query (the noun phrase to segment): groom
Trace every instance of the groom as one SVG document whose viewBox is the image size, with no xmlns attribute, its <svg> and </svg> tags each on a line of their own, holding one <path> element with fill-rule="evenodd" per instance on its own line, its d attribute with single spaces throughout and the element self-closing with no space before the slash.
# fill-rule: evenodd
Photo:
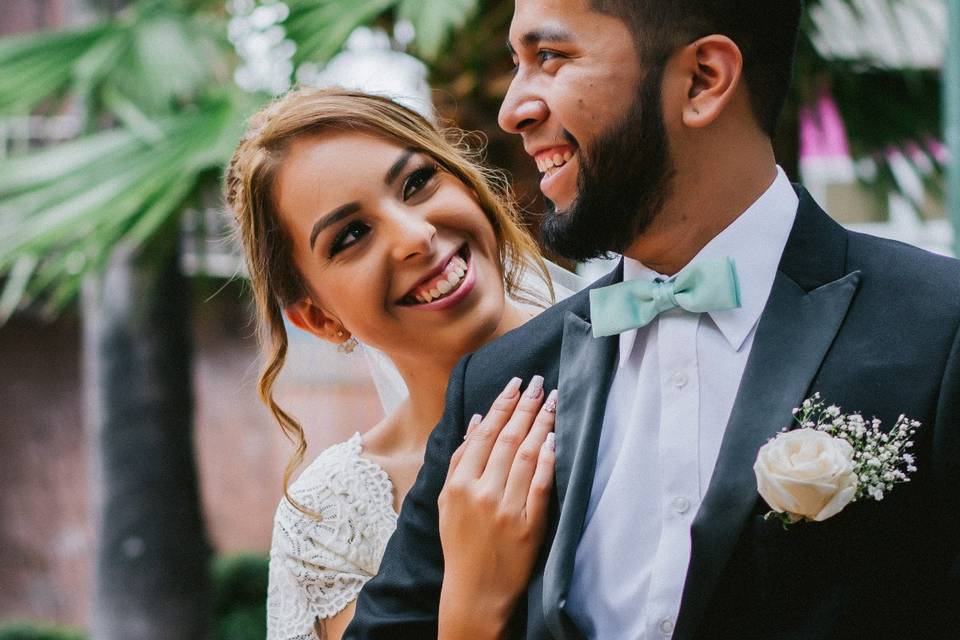
<svg viewBox="0 0 960 640">
<path fill-rule="evenodd" d="M 800 188 L 791 186 L 776 165 L 770 142 L 788 89 L 801 9 L 800 0 L 517 0 L 508 43 L 518 68 L 500 114 L 501 127 L 518 135 L 545 175 L 540 187 L 553 205 L 543 224 L 544 241 L 561 255 L 582 261 L 615 250 L 626 257 L 612 274 L 461 362 L 450 380 L 445 414 L 430 440 L 422 471 L 406 502 L 378 576 L 362 591 L 348 638 L 418 639 L 434 637 L 443 567 L 436 500 L 470 414 L 485 412 L 510 376 L 545 375 L 547 388 L 558 387 L 556 483 L 548 532 L 534 575 L 505 636 L 535 639 L 618 638 L 946 638 L 960 635 L 960 267 L 956 261 L 842 229 Z M 917 471 L 880 500 L 860 499 L 828 519 L 786 526 L 763 516 L 772 508 L 759 496 L 753 466 L 760 447 L 792 422 L 791 410 L 816 391 L 830 404 L 879 418 L 888 429 L 902 413 L 923 423 L 913 438 Z M 709 274 L 698 295 L 714 301 L 700 306 L 663 293 L 651 313 L 631 309 L 614 285 L 625 281 L 657 291 Z"/>
</svg>

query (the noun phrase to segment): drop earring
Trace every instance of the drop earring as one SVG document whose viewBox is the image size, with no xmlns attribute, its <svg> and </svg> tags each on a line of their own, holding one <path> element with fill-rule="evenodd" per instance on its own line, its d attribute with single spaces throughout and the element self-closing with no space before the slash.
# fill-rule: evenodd
<svg viewBox="0 0 960 640">
<path fill-rule="evenodd" d="M 338 352 L 349 354 L 355 350 L 359 343 L 355 337 L 352 336 L 337 345 Z M 341 339 L 345 334 L 342 330 L 338 330 L 336 336 Z"/>
</svg>

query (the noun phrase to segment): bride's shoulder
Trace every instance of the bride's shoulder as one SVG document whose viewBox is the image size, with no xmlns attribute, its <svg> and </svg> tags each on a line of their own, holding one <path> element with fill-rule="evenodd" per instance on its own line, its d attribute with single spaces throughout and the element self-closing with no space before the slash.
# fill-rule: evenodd
<svg viewBox="0 0 960 640">
<path fill-rule="evenodd" d="M 357 431 L 348 440 L 332 445 L 321 452 L 289 487 L 289 495 L 302 506 L 314 510 L 328 506 L 331 501 L 347 505 L 360 502 L 392 507 L 392 485 L 386 472 L 377 464 L 363 455 L 363 443 L 361 434 Z M 285 497 L 279 507 L 291 506 Z"/>
</svg>

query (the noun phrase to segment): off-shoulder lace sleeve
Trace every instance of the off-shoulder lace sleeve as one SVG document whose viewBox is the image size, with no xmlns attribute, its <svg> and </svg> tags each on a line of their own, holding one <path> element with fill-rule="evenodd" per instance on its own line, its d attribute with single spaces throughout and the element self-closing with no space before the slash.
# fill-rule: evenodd
<svg viewBox="0 0 960 640">
<path fill-rule="evenodd" d="M 299 510 L 284 498 L 276 510 L 270 558 L 267 616 L 268 640 L 314 640 L 313 620 L 327 618 L 337 614 L 354 600 L 362 587 L 377 572 L 387 541 L 395 529 L 397 516 L 393 509 L 392 484 L 382 468 L 361 455 L 361 436 L 356 433 L 350 440 L 331 447 L 319 455 L 290 488 L 291 497 L 321 517 L 315 518 Z"/>
</svg>

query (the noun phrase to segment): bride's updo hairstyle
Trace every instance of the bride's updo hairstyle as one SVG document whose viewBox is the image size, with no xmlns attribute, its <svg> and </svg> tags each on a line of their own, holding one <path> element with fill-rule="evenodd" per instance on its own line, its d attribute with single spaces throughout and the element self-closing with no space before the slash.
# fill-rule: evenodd
<svg viewBox="0 0 960 640">
<path fill-rule="evenodd" d="M 507 180 L 502 173 L 481 166 L 477 151 L 468 147 L 463 133 L 455 129 L 440 130 L 415 112 L 387 98 L 340 89 L 298 89 L 279 98 L 251 117 L 226 171 L 223 191 L 228 208 L 234 214 L 257 309 L 261 347 L 267 355 L 258 383 L 258 393 L 296 449 L 284 473 L 284 492 L 290 502 L 299 506 L 287 493 L 290 478 L 303 459 L 307 445 L 301 425 L 275 402 L 272 388 L 285 362 L 288 340 L 282 313 L 285 307 L 309 296 L 308 290 L 293 261 L 290 238 L 280 223 L 273 192 L 276 176 L 294 139 L 329 131 L 369 134 L 402 147 L 422 151 L 474 192 L 476 199 L 492 225 L 497 242 L 505 290 L 510 297 L 543 306 L 549 303 L 521 285 L 525 271 L 532 268 L 553 295 L 550 279 L 535 242 L 523 226 Z"/>
</svg>

